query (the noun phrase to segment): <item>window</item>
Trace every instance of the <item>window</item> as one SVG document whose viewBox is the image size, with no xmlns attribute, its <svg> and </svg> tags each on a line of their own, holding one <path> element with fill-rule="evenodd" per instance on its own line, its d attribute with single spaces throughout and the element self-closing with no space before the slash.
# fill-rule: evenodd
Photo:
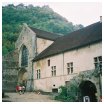
<svg viewBox="0 0 104 104">
<path fill-rule="evenodd" d="M 21 62 L 21 66 L 28 66 L 28 50 L 25 45 L 24 47 L 23 45 L 22 53 Z"/>
<path fill-rule="evenodd" d="M 102 68 L 102 56 L 97 56 L 99 57 L 95 57 L 94 60 L 95 69 L 99 69 L 101 72 Z"/>
<path fill-rule="evenodd" d="M 53 88 L 52 91 L 54 93 L 58 93 L 58 88 Z"/>
<path fill-rule="evenodd" d="M 52 66 L 51 68 L 52 70 L 51 69 L 52 76 L 56 76 L 56 66 Z"/>
<path fill-rule="evenodd" d="M 70 85 L 70 81 L 65 81 L 65 85 L 67 86 Z"/>
<path fill-rule="evenodd" d="M 37 72 L 37 79 L 40 79 L 41 75 L 40 77 L 40 70 L 41 69 L 37 70 L 36 74 Z"/>
<path fill-rule="evenodd" d="M 73 73 L 73 62 L 69 62 L 71 63 L 67 63 L 67 74 L 69 74 Z"/>
<path fill-rule="evenodd" d="M 48 66 L 50 66 L 50 60 L 48 60 Z"/>
</svg>

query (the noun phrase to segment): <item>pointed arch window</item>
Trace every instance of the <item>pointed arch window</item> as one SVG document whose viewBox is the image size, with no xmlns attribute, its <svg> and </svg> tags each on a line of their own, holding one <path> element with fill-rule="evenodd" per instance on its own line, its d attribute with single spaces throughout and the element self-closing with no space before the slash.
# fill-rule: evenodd
<svg viewBox="0 0 104 104">
<path fill-rule="evenodd" d="M 23 45 L 22 51 L 21 64 L 21 66 L 28 66 L 28 50 L 25 45 L 24 47 Z"/>
</svg>

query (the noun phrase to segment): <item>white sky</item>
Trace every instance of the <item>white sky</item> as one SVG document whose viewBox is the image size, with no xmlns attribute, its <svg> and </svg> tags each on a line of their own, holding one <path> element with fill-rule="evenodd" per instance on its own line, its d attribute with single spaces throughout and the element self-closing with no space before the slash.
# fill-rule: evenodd
<svg viewBox="0 0 104 104">
<path fill-rule="evenodd" d="M 101 14 L 102 16 L 102 3 L 100 2 L 19 2 L 19 3 L 15 2 L 3 2 L 2 5 L 4 5 L 11 4 L 11 3 L 15 5 L 19 5 L 17 4 L 22 3 L 25 5 L 33 4 L 31 5 L 38 6 L 49 5 L 49 7 L 53 9 L 56 12 L 67 19 L 69 21 L 75 24 L 81 24 L 85 26 L 86 26 L 95 22 L 98 22 L 100 19 Z"/>
</svg>

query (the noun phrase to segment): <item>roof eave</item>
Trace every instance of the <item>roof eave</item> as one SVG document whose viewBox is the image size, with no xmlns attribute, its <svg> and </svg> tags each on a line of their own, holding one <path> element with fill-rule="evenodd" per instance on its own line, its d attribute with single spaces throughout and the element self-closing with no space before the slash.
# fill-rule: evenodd
<svg viewBox="0 0 104 104">
<path fill-rule="evenodd" d="M 88 45 L 93 45 L 91 44 L 97 43 L 102 41 L 102 39 L 101 39 L 88 43 L 86 43 L 86 44 L 75 47 L 71 48 L 72 49 L 67 49 L 60 52 L 52 53 L 54 54 L 49 55 L 39 58 L 35 59 L 35 58 L 31 61 L 35 62 L 40 60 L 46 58 L 59 54 L 69 51 L 70 51 L 80 48 L 84 47 Z"/>
<path fill-rule="evenodd" d="M 37 35 L 35 35 L 39 38 L 46 39 L 53 41 L 55 41 L 57 38 L 56 39 L 52 39 L 44 37 Z"/>
</svg>

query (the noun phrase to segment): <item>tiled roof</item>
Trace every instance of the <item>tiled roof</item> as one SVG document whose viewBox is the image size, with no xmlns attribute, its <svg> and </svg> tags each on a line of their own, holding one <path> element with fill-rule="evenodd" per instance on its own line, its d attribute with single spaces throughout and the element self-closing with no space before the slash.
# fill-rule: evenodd
<svg viewBox="0 0 104 104">
<path fill-rule="evenodd" d="M 35 28 L 29 26 L 30 29 L 35 32 L 37 37 L 46 39 L 53 40 L 53 41 L 57 39 L 56 38 L 60 37 L 62 35 L 58 35 L 58 34 L 45 31 Z"/>
<path fill-rule="evenodd" d="M 51 45 L 37 56 L 32 60 L 35 61 L 36 61 L 50 56 L 65 52 L 66 51 L 68 51 L 82 47 L 87 45 L 101 41 L 102 41 L 102 23 L 98 22 L 96 23 L 95 23 L 84 28 L 73 32 L 59 38 Z"/>
</svg>

